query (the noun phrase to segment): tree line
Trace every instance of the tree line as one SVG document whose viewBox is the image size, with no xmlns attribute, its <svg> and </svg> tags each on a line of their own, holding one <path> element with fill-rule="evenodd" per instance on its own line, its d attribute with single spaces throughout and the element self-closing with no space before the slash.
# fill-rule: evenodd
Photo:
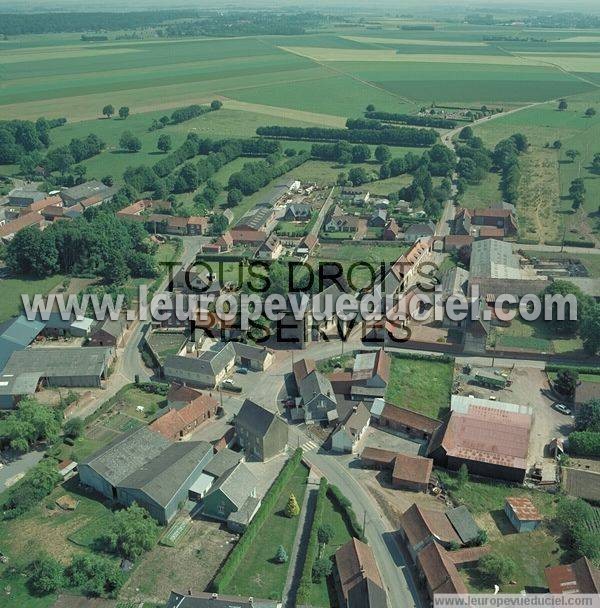
<svg viewBox="0 0 600 608">
<path fill-rule="evenodd" d="M 194 133 L 189 133 L 183 144 L 169 155 L 159 161 L 152 167 L 144 166 L 127 168 L 123 175 L 125 183 L 138 192 L 152 191 L 155 199 L 165 198 L 172 192 L 186 192 L 194 190 L 218 171 L 224 165 L 241 156 L 263 156 L 281 152 L 281 147 L 278 142 L 264 139 L 235 139 L 213 140 L 209 138 L 202 138 Z M 204 156 L 197 163 L 187 162 L 200 155 Z M 176 167 L 180 167 L 179 171 L 174 173 Z"/>
<path fill-rule="evenodd" d="M 475 136 L 471 127 L 465 127 L 459 135 L 459 143 L 456 148 L 456 153 L 460 159 L 457 166 L 457 171 L 462 181 L 461 189 L 464 189 L 466 183 L 479 184 L 494 166 L 501 173 L 500 189 L 505 201 L 514 204 L 518 198 L 518 191 L 521 178 L 520 155 L 528 150 L 529 144 L 526 136 L 520 133 L 514 134 L 510 137 L 499 142 L 492 151 L 488 150 L 481 139 Z"/>
<path fill-rule="evenodd" d="M 301 165 L 310 158 L 310 153 L 303 151 L 293 157 L 289 158 L 281 164 L 276 164 L 281 156 L 278 154 L 268 156 L 265 160 L 247 163 L 243 166 L 242 170 L 231 175 L 228 182 L 228 187 L 230 191 L 235 190 L 239 190 L 242 194 L 247 195 L 253 194 L 273 180 Z"/>
<path fill-rule="evenodd" d="M 304 127 L 265 126 L 257 128 L 256 132 L 259 136 L 283 139 L 322 141 L 334 140 L 341 141 L 347 141 L 351 143 L 380 144 L 413 147 L 427 147 L 433 145 L 438 139 L 437 131 L 430 129 L 415 129 L 408 127 L 387 127 L 380 129 L 350 129 L 315 127 Z"/>
<path fill-rule="evenodd" d="M 113 31 L 147 27 L 160 24 L 171 20 L 192 18 L 198 16 L 198 10 L 161 10 L 122 12 L 49 12 L 27 13 L 6 13 L 0 14 L 0 33 L 7 35 L 36 34 L 67 32 L 96 31 L 103 30 Z"/>
<path fill-rule="evenodd" d="M 368 111 L 364 114 L 366 119 L 374 119 L 381 121 L 408 125 L 447 129 L 452 129 L 456 127 L 458 123 L 453 120 L 429 116 L 419 116 L 407 114 L 385 112 L 381 111 Z"/>
</svg>

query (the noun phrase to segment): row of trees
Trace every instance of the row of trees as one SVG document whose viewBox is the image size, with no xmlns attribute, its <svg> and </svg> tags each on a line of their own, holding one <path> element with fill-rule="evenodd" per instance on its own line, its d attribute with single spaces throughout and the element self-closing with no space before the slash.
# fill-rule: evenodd
<svg viewBox="0 0 600 608">
<path fill-rule="evenodd" d="M 116 217 L 110 209 L 92 208 L 86 211 L 83 217 L 77 218 L 70 222 L 55 222 L 42 232 L 35 226 L 22 229 L 8 245 L 5 260 L 13 273 L 44 277 L 60 272 L 68 274 L 76 273 L 91 276 L 101 276 L 107 284 L 120 285 L 129 277 L 155 277 L 156 273 L 154 255 L 156 246 L 148 241 L 148 233 L 140 224 L 126 221 Z"/>
<path fill-rule="evenodd" d="M 115 113 L 115 107 L 111 104 L 106 104 L 102 110 L 102 114 L 109 120 Z M 127 106 L 121 106 L 118 111 L 118 114 L 121 119 L 124 120 L 129 116 L 130 112 L 130 108 Z"/>
<path fill-rule="evenodd" d="M 457 166 L 457 171 L 461 179 L 467 183 L 474 184 L 480 183 L 494 166 L 501 174 L 500 189 L 505 200 L 510 203 L 516 203 L 518 196 L 518 191 L 521 178 L 521 173 L 519 161 L 519 155 L 528 149 L 529 144 L 525 135 L 517 133 L 506 139 L 499 142 L 492 153 L 486 149 L 481 139 L 474 136 L 471 127 L 466 127 L 459 133 L 459 139 L 462 143 L 457 146 L 456 153 L 460 159 Z"/>
<path fill-rule="evenodd" d="M 408 127 L 387 127 L 379 129 L 348 129 L 313 127 L 305 127 L 264 126 L 257 128 L 257 134 L 261 136 L 284 139 L 322 141 L 347 141 L 353 143 L 362 143 L 374 145 L 381 144 L 397 146 L 428 147 L 434 144 L 438 138 L 437 132 L 432 129 L 415 129 Z"/>
<path fill-rule="evenodd" d="M 171 124 L 179 124 L 191 120 L 209 112 L 218 110 L 222 107 L 222 103 L 215 99 L 210 106 L 204 106 L 196 104 L 177 109 L 172 112 L 170 120 Z"/>
<path fill-rule="evenodd" d="M 343 141 L 342 142 L 330 143 L 312 144 L 311 149 L 311 155 L 314 159 L 329 161 L 334 161 L 340 164 L 357 163 L 365 162 L 371 158 L 371 150 L 369 146 L 365 144 L 359 144 L 353 145 L 347 142 Z M 389 153 L 389 148 L 379 146 L 382 150 L 387 149 Z"/>
<path fill-rule="evenodd" d="M 238 190 L 246 195 L 256 192 L 271 181 L 306 162 L 310 157 L 308 152 L 302 152 L 297 155 L 288 159 L 282 163 L 278 164 L 279 154 L 269 156 L 264 160 L 245 164 L 241 171 L 232 174 L 229 179 L 227 187 L 231 190 Z"/>
<path fill-rule="evenodd" d="M 453 120 L 431 116 L 419 116 L 407 114 L 385 112 L 381 111 L 367 111 L 364 116 L 368 119 L 373 119 L 390 123 L 396 123 L 400 124 L 445 129 L 452 129 L 457 126 L 457 122 Z"/>
</svg>

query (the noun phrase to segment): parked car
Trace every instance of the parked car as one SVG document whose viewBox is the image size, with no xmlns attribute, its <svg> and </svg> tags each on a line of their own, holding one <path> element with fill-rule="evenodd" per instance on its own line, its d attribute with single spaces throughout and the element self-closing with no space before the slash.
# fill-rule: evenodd
<svg viewBox="0 0 600 608">
<path fill-rule="evenodd" d="M 554 408 L 561 413 L 565 414 L 566 415 L 571 415 L 571 409 L 569 409 L 566 405 L 559 403 L 558 403 L 554 405 Z"/>
<path fill-rule="evenodd" d="M 241 367 L 237 370 L 239 374 L 246 375 L 248 373 L 248 369 L 245 367 Z"/>
<path fill-rule="evenodd" d="M 224 385 L 233 385 L 234 383 L 232 379 L 228 378 L 221 383 Z"/>
</svg>

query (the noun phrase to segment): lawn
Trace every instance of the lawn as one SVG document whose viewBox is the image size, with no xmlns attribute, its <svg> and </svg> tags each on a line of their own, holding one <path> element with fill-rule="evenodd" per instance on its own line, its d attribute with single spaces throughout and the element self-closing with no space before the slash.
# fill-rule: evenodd
<svg viewBox="0 0 600 608">
<path fill-rule="evenodd" d="M 485 178 L 480 184 L 471 185 L 467 185 L 466 191 L 460 200 L 461 206 L 470 209 L 480 209 L 489 208 L 491 204 L 502 200 L 502 196 L 499 190 L 500 178 L 499 174 L 495 173 L 488 173 Z"/>
<path fill-rule="evenodd" d="M 533 322 L 527 322 L 517 317 L 512 322 L 509 327 L 496 328 L 496 349 L 511 348 L 559 354 L 578 352 L 582 350 L 582 341 L 578 338 L 557 338 L 551 324 L 541 319 Z"/>
<path fill-rule="evenodd" d="M 337 504 L 327 494 L 322 514 L 322 525 L 330 525 L 334 531 L 334 535 L 331 541 L 325 548 L 321 557 L 326 557 L 330 558 L 340 547 L 351 539 L 351 535 L 343 515 Z M 325 580 L 318 584 L 313 584 L 311 588 L 311 600 L 310 604 L 316 608 L 328 608 L 336 605 L 336 593 L 331 579 Z"/>
<path fill-rule="evenodd" d="M 268 599 L 280 599 L 284 588 L 289 564 L 276 564 L 273 559 L 279 545 L 282 545 L 290 556 L 297 530 L 298 518 L 289 519 L 284 515 L 283 511 L 291 493 L 295 494 L 299 505 L 302 505 L 308 476 L 308 469 L 300 465 L 282 492 L 273 510 L 263 525 L 264 533 L 259 535 L 225 590 L 227 594 L 246 597 L 251 596 L 256 596 Z"/>
<path fill-rule="evenodd" d="M 390 377 L 385 397 L 386 401 L 399 407 L 405 407 L 439 419 L 448 412 L 453 378 L 453 364 L 439 361 L 417 360 L 397 357 L 392 354 Z"/>
<path fill-rule="evenodd" d="M 0 299 L 0 322 L 4 321 L 20 313 L 22 304 L 21 296 L 25 294 L 32 298 L 37 294 L 45 295 L 54 289 L 64 281 L 65 277 L 61 275 L 56 275 L 43 279 L 37 279 L 29 277 L 0 279 L 0 289 L 3 295 Z"/>
<path fill-rule="evenodd" d="M 456 477 L 444 472 L 438 472 L 438 476 L 447 488 L 452 498 L 456 503 L 466 505 L 474 516 L 479 526 L 487 531 L 492 552 L 511 558 L 517 566 L 516 585 L 502 585 L 502 593 L 518 593 L 525 588 L 532 592 L 537 588 L 545 587 L 544 568 L 558 564 L 562 553 L 557 541 L 557 537 L 548 521 L 554 516 L 556 498 L 548 492 L 531 490 L 498 482 L 469 481 L 460 488 Z M 505 500 L 509 496 L 530 498 L 544 518 L 542 525 L 533 532 L 517 534 L 503 511 Z M 493 592 L 493 585 L 481 578 L 476 568 L 465 568 L 460 570 L 469 588 L 475 593 Z"/>
</svg>

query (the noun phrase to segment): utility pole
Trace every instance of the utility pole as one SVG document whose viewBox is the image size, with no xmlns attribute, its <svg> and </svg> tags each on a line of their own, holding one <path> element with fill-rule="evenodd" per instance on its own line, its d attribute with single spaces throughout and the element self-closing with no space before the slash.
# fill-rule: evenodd
<svg viewBox="0 0 600 608">
<path fill-rule="evenodd" d="M 366 511 L 365 509 L 363 516 L 363 537 L 364 535 L 366 539 Z"/>
</svg>

